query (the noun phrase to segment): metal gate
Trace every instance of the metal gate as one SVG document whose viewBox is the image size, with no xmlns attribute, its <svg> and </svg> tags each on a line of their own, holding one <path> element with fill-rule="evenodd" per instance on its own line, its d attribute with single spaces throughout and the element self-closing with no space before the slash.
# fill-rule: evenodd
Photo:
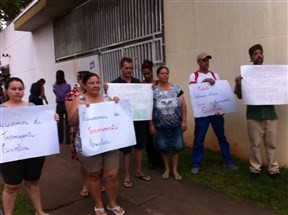
<svg viewBox="0 0 288 215">
<path fill-rule="evenodd" d="M 141 78 L 140 70 L 141 64 L 144 59 L 148 59 L 157 64 L 165 61 L 164 53 L 163 4 L 163 0 L 88 0 L 82 5 L 75 9 L 65 16 L 57 19 L 54 23 L 55 61 L 59 62 L 80 57 L 99 54 L 100 58 L 100 73 L 104 81 L 110 81 L 116 78 L 119 74 L 119 61 L 124 56 L 132 58 L 134 62 L 134 77 Z"/>
<path fill-rule="evenodd" d="M 151 60 L 155 65 L 160 64 L 164 62 L 163 49 L 163 41 L 161 37 L 156 39 L 143 42 L 139 43 L 136 43 L 112 50 L 107 51 L 100 53 L 100 66 L 101 72 L 100 72 L 102 79 L 106 82 L 110 82 L 119 76 L 119 67 L 120 67 L 119 63 L 122 57 L 130 57 L 133 61 L 133 76 L 137 78 L 142 79 L 141 69 L 141 65 L 145 59 Z"/>
</svg>

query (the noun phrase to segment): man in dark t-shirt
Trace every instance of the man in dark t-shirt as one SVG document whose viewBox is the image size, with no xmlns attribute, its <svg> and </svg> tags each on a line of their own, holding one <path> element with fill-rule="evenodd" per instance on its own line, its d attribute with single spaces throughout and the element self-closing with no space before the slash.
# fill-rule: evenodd
<svg viewBox="0 0 288 215">
<path fill-rule="evenodd" d="M 151 181 L 151 177 L 144 174 L 142 170 L 142 164 L 143 150 L 146 146 L 147 138 L 147 126 L 145 121 L 134 121 L 134 126 L 136 137 L 136 141 L 137 141 L 136 145 L 120 149 L 120 150 L 123 154 L 124 164 L 124 187 L 128 188 L 132 188 L 132 183 L 129 168 L 130 170 L 130 166 L 131 154 L 132 150 L 134 147 L 135 161 L 136 173 L 135 177 L 144 181 Z M 135 78 L 132 76 L 133 68 L 133 63 L 132 59 L 125 57 L 121 59 L 120 63 L 120 67 L 121 73 L 119 77 L 112 81 L 112 83 L 123 83 L 127 84 L 132 83 L 141 83 L 139 79 Z"/>
</svg>

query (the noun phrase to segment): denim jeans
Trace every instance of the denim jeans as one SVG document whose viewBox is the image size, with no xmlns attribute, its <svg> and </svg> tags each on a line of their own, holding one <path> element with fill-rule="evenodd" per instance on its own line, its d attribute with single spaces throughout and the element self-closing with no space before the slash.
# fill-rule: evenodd
<svg viewBox="0 0 288 215">
<path fill-rule="evenodd" d="M 221 152 L 224 162 L 224 164 L 232 164 L 232 157 L 230 153 L 230 148 L 229 144 L 226 139 L 224 129 L 224 118 L 223 116 L 219 116 L 213 115 L 214 116 L 209 116 L 205 117 L 195 118 L 194 145 L 193 143 L 192 154 L 192 166 L 195 167 L 200 167 L 204 154 L 204 141 L 210 122 L 211 124 L 214 132 L 217 137 Z"/>
</svg>

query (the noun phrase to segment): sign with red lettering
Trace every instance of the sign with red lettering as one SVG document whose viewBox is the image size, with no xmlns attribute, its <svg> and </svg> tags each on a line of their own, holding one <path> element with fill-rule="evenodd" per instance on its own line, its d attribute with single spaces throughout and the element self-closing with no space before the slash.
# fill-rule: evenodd
<svg viewBox="0 0 288 215">
<path fill-rule="evenodd" d="M 84 156 L 91 156 L 113 150 L 137 144 L 136 143 L 136 140 L 133 121 L 132 115 L 132 111 L 128 100 L 120 100 L 117 104 L 113 101 L 94 104 L 90 104 L 88 107 L 85 105 L 79 105 L 79 114 L 80 136 L 81 140 L 76 145 L 76 150 Z"/>
<path fill-rule="evenodd" d="M 189 87 L 190 95 L 192 103 L 192 107 L 194 115 L 194 117 L 203 117 L 217 114 L 221 114 L 235 112 L 237 111 L 237 107 L 234 96 L 228 81 L 224 80 L 216 80 L 214 85 L 211 85 L 208 83 L 190 84 Z"/>
</svg>

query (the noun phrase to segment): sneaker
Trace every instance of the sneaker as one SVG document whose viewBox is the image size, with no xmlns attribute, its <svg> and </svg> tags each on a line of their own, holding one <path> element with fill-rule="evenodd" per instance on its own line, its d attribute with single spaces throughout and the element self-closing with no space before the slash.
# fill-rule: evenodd
<svg viewBox="0 0 288 215">
<path fill-rule="evenodd" d="M 273 180 L 277 180 L 281 179 L 281 177 L 280 173 L 273 173 L 269 174 L 270 176 Z"/>
<path fill-rule="evenodd" d="M 238 170 L 238 167 L 236 165 L 232 164 L 223 164 L 224 167 L 230 170 Z"/>
<path fill-rule="evenodd" d="M 260 174 L 258 173 L 252 172 L 251 171 L 249 175 L 250 179 L 250 180 L 255 181 L 258 179 Z"/>
<path fill-rule="evenodd" d="M 198 174 L 200 169 L 200 167 L 193 167 L 191 170 L 191 174 Z"/>
</svg>

